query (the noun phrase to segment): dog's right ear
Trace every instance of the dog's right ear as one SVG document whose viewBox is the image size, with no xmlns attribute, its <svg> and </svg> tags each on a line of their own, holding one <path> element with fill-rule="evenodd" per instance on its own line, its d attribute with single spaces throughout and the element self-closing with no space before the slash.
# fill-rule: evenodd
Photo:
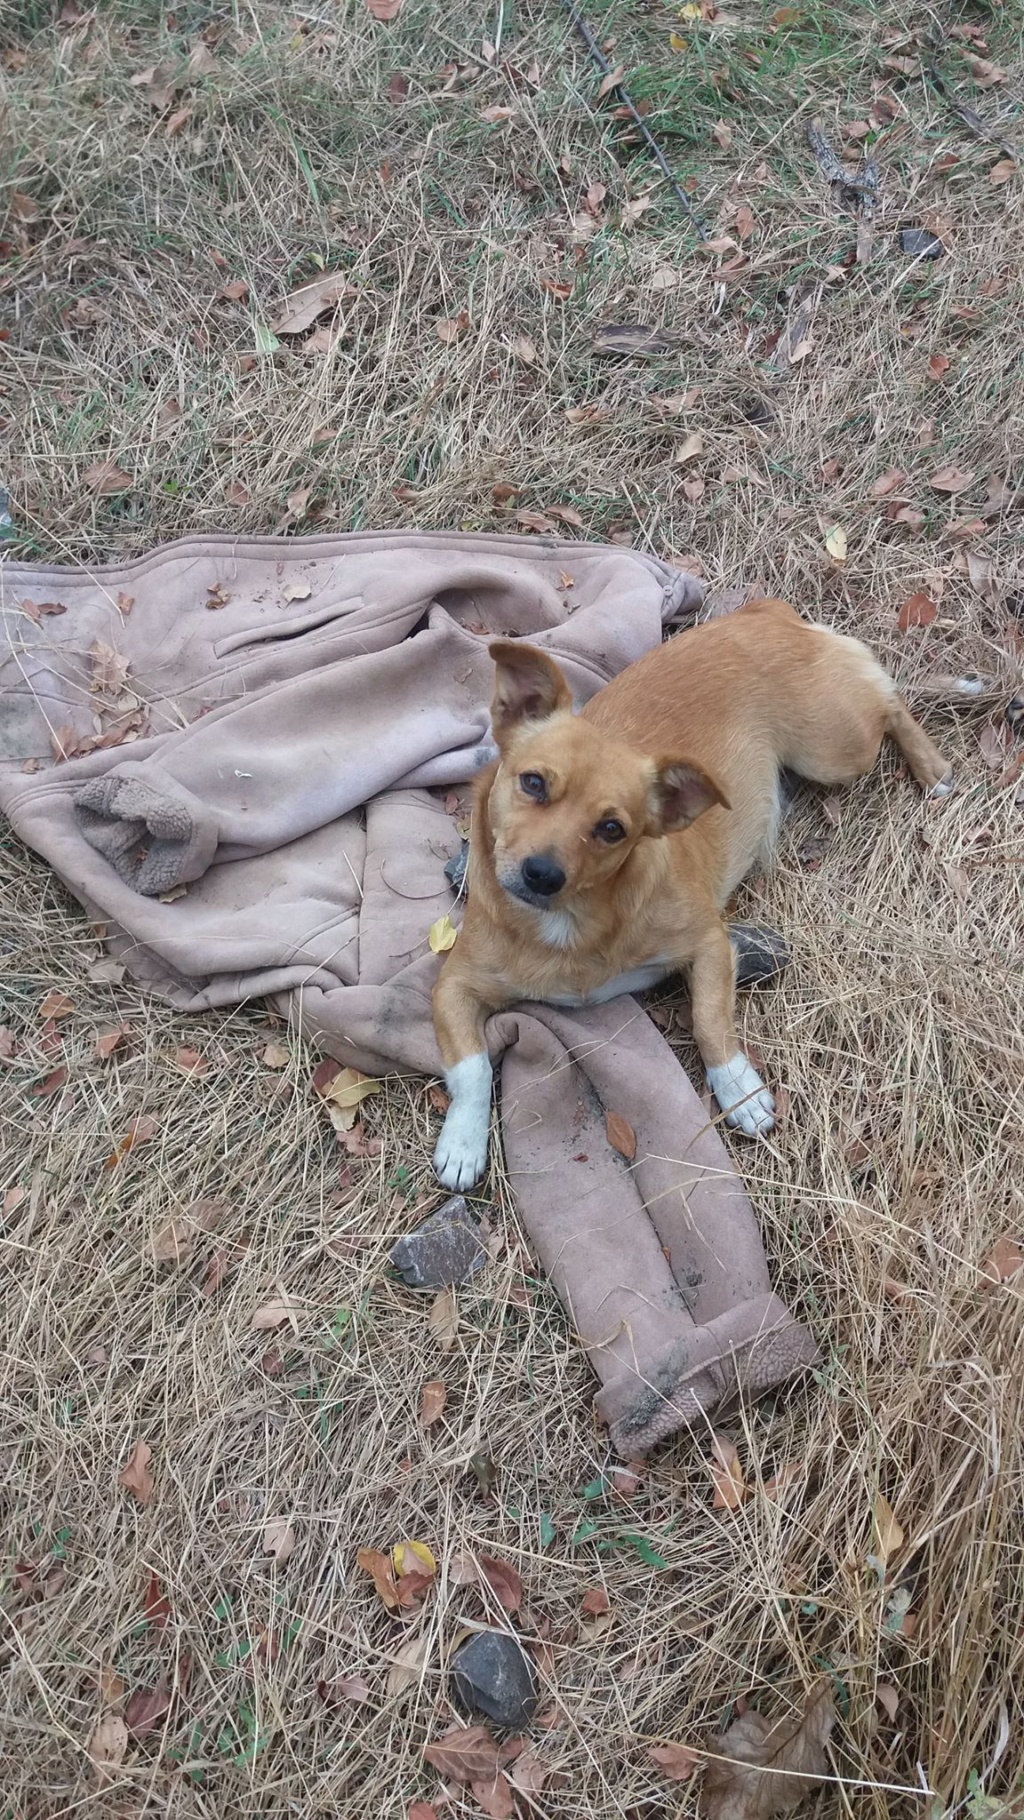
<svg viewBox="0 0 1024 1820">
<path fill-rule="evenodd" d="M 572 708 L 571 693 L 562 673 L 552 658 L 538 648 L 516 641 L 495 641 L 488 646 L 489 652 L 496 665 L 495 689 L 492 705 L 492 726 L 497 742 L 523 722 L 541 722 L 558 712 Z"/>
</svg>

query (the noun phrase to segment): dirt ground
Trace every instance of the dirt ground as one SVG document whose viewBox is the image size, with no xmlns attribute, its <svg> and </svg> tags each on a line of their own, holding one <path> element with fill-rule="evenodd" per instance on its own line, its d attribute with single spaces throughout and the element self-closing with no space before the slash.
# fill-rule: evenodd
<svg viewBox="0 0 1024 1820">
<path fill-rule="evenodd" d="M 405 6 L 383 24 L 358 0 L 226 4 L 9 0 L 0 9 L 0 481 L 11 493 L 10 550 L 46 561 L 110 560 L 194 529 L 568 526 L 691 562 L 715 585 L 758 584 L 876 645 L 956 765 L 957 794 L 926 807 L 891 758 L 854 791 L 802 796 L 769 876 L 750 882 L 739 912 L 786 931 L 795 959 L 779 988 L 746 999 L 743 1030 L 784 1103 L 772 1143 L 737 1146 L 781 1292 L 821 1340 L 823 1367 L 792 1394 L 742 1411 L 728 1428 L 746 1483 L 738 1509 L 715 1508 L 705 1449 L 679 1439 L 623 1480 L 589 1411 L 593 1380 L 555 1296 L 533 1269 L 498 1171 L 487 1196 L 497 1256 L 459 1300 L 448 1344 L 386 1267 L 386 1247 L 435 1197 L 428 1162 L 438 1118 L 425 1084 L 393 1085 L 365 1109 L 379 1155 L 349 1159 L 309 1093 L 315 1058 L 259 1007 L 189 1020 L 94 972 L 101 949 L 83 913 L 11 836 L 2 848 L 3 1058 L 0 1814 L 395 1819 L 519 1812 L 559 1820 L 663 1820 L 697 1811 L 701 1772 L 672 1781 L 657 1746 L 704 1748 L 744 1704 L 784 1716 L 826 1680 L 837 1704 L 830 1773 L 807 1812 L 979 1820 L 1024 1812 L 1022 1492 L 1024 1488 L 1021 757 L 1000 716 L 1019 681 L 1021 581 L 1020 139 L 1024 96 L 1019 7 L 830 7 L 591 5 L 589 15 L 709 234 L 702 245 L 554 1 Z M 446 1662 L 468 1626 L 509 1616 L 458 1564 L 472 1550 L 511 1564 L 525 1589 L 512 1623 L 533 1648 L 544 1690 L 519 1794 L 444 1779 L 422 1754 L 454 1718 Z M 355 1551 L 424 1542 L 439 1565 L 416 1610 L 391 1617 Z M 814 117 L 851 169 L 869 155 L 880 173 L 872 221 L 843 205 L 805 138 Z M 274 334 L 288 289 L 324 270 L 345 272 L 355 293 L 303 335 Z M 178 1263 L 154 1260 L 153 1238 L 200 1196 L 227 1204 Z M 592 346 L 601 324 L 665 328 L 664 352 L 609 359 Z M 953 713 L 943 678 L 976 670 L 992 680 L 974 713 Z M 147 1502 L 118 1482 L 139 1441 L 152 1450 Z M 690 1067 L 685 995 L 676 993 L 657 1012 Z M 903 250 L 906 228 L 937 235 L 936 260 Z M 296 1311 L 273 1330 L 253 1318 L 284 1294 Z M 420 1421 L 424 1383 L 447 1388 L 437 1420 Z M 97 1030 L 129 1028 L 107 1061 L 95 1056 Z M 118 1150 L 135 1119 L 153 1135 Z"/>
</svg>

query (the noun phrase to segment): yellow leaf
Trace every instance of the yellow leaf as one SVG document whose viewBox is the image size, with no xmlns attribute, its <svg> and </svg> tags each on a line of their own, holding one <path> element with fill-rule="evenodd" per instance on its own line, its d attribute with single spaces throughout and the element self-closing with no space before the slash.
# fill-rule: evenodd
<svg viewBox="0 0 1024 1820">
<path fill-rule="evenodd" d="M 835 561 L 842 562 L 846 560 L 848 548 L 847 534 L 841 526 L 834 526 L 827 534 L 825 538 L 825 548 Z"/>
<path fill-rule="evenodd" d="M 392 1551 L 392 1558 L 395 1572 L 398 1577 L 414 1572 L 436 1573 L 437 1567 L 436 1559 L 427 1545 L 415 1540 L 406 1540 L 395 1545 Z"/>
<path fill-rule="evenodd" d="M 682 6 L 680 10 L 680 17 L 686 20 L 693 21 L 698 21 L 702 19 L 703 15 L 702 5 L 690 3 Z"/>
<path fill-rule="evenodd" d="M 363 1100 L 381 1091 L 381 1080 L 366 1076 L 354 1068 L 343 1068 L 330 1082 L 323 1092 L 323 1098 L 337 1107 L 344 1109 L 357 1107 Z"/>
<path fill-rule="evenodd" d="M 676 52 L 681 52 L 686 51 L 689 47 L 687 39 L 677 32 L 671 31 L 669 38 L 670 49 Z"/>
<path fill-rule="evenodd" d="M 873 1514 L 877 1554 L 883 1565 L 904 1545 L 904 1532 L 886 1498 L 880 1494 L 874 1499 Z"/>
<path fill-rule="evenodd" d="M 450 915 L 446 913 L 432 924 L 428 933 L 428 941 L 431 952 L 438 954 L 449 951 L 454 945 L 459 932 L 452 923 Z"/>
</svg>

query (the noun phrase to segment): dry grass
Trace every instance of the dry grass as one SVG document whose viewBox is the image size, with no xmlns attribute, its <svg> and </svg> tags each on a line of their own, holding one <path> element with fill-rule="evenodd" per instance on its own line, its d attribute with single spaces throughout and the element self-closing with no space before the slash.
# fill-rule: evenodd
<svg viewBox="0 0 1024 1820">
<path fill-rule="evenodd" d="M 962 782 L 953 802 L 930 811 L 890 766 L 841 799 L 838 828 L 809 796 L 785 832 L 776 872 L 751 887 L 744 910 L 787 931 L 796 959 L 780 990 L 748 1002 L 745 1032 L 790 1100 L 774 1145 L 739 1148 L 782 1291 L 820 1335 L 826 1364 L 795 1396 L 745 1411 L 733 1429 L 753 1492 L 736 1515 L 712 1511 L 707 1470 L 683 1440 L 658 1452 L 630 1504 L 611 1496 L 586 1366 L 502 1199 L 503 1252 L 461 1300 L 456 1346 L 440 1355 L 421 1302 L 387 1278 L 384 1250 L 429 1195 L 431 1111 L 422 1091 L 395 1088 L 372 1112 L 383 1150 L 347 1178 L 306 1088 L 312 1060 L 296 1046 L 283 1074 L 260 1062 L 270 1029 L 260 1009 L 186 1021 L 122 988 L 88 985 L 94 936 L 39 864 L 9 841 L 4 856 L 5 1017 L 22 1047 L 5 1072 L 5 1183 L 27 1191 L 3 1223 L 3 1815 L 317 1816 L 395 1820 L 439 1788 L 420 1751 L 448 1720 L 445 1657 L 481 1597 L 443 1577 L 416 1625 L 430 1647 L 423 1683 L 402 1696 L 384 1690 L 399 1635 L 353 1562 L 357 1544 L 424 1538 L 442 1561 L 473 1544 L 514 1561 L 528 1587 L 523 1633 L 549 1636 L 538 1746 L 553 1771 L 535 1813 L 665 1820 L 695 1806 L 647 1758 L 658 1738 L 700 1744 L 742 1693 L 778 1712 L 826 1671 L 842 1711 L 822 1813 L 995 1816 L 1024 1793 L 1021 1509 L 1024 1353 L 1020 1282 L 983 1288 L 978 1264 L 1004 1233 L 1022 1239 L 1021 793 L 982 764 L 974 723 L 933 716 Z M 712 224 L 745 200 L 755 216 L 750 265 L 722 292 L 663 190 L 631 232 L 617 229 L 621 200 L 651 185 L 651 168 L 621 144 L 553 0 L 505 13 L 505 50 L 538 88 L 480 63 L 492 9 L 417 4 L 382 29 L 352 0 L 290 9 L 259 0 L 222 11 L 214 72 L 184 90 L 176 136 L 128 78 L 165 56 L 181 63 L 210 16 L 205 5 L 106 4 L 90 22 L 54 33 L 51 5 L 24 0 L 0 12 L 8 107 L 0 122 L 6 188 L 35 198 L 39 220 L 12 219 L 0 288 L 4 460 L 20 552 L 50 560 L 107 558 L 198 527 L 273 529 L 294 489 L 311 486 L 306 523 L 503 526 L 515 510 L 574 505 L 592 537 L 619 532 L 672 555 L 697 552 L 712 581 L 759 581 L 874 642 L 914 692 L 936 671 L 983 667 L 1009 688 L 1019 647 L 1011 613 L 1022 518 L 1008 507 L 965 544 L 946 525 L 985 507 L 987 474 L 1013 478 L 1021 421 L 1018 181 L 988 182 L 996 159 L 920 80 L 883 70 L 893 13 L 810 4 L 777 32 L 747 5 L 697 27 L 664 10 L 592 7 Z M 803 144 L 803 122 L 860 120 L 883 87 L 901 106 L 877 147 L 885 175 L 872 265 L 828 279 L 852 237 Z M 100 1792 L 84 1755 L 107 1673 L 141 1687 L 189 1657 L 189 1692 Z M 287 289 L 320 262 L 349 269 L 360 293 L 330 351 L 249 356 Z M 1009 80 L 978 94 L 955 36 L 940 49 L 943 70 L 1009 134 L 1019 127 L 1018 11 L 977 17 Z M 680 353 L 647 365 L 593 359 L 592 328 L 609 319 L 665 322 L 681 330 Z M 200 1194 L 230 1202 L 222 1229 L 179 1268 L 152 1263 L 152 1233 Z M 786 379 L 773 376 L 769 340 L 823 277 L 808 355 Z M 57 1035 L 69 1084 L 41 1100 L 29 1088 L 62 1057 L 40 1037 L 39 1001 L 56 986 L 75 1000 Z M 951 248 L 938 265 L 910 265 L 894 235 L 936 210 Z M 907 1535 L 883 1582 L 871 1563 L 871 1507 L 881 1491 Z M 567 224 L 591 182 L 607 186 L 603 220 L 577 269 Z M 142 1510 L 116 1478 L 139 1435 L 153 1446 L 156 1494 Z M 940 616 L 928 632 L 898 633 L 897 607 L 916 588 L 942 586 Z M 891 524 L 871 484 L 896 467 L 923 525 Z M 251 1315 L 283 1287 L 303 1303 L 293 1331 L 254 1333 Z M 699 429 L 704 497 L 687 499 L 672 445 Z M 298 1545 L 286 1567 L 267 1566 L 261 1533 L 274 1516 L 291 1517 Z M 81 477 L 109 456 L 133 476 L 124 495 L 95 499 Z M 361 1673 L 372 1702 L 328 1710 L 317 1681 Z M 415 1413 L 424 1379 L 447 1381 L 444 1418 L 425 1435 Z M 949 461 L 980 477 L 952 506 L 926 484 Z M 103 1163 L 138 1114 L 158 1128 L 114 1169 Z M 133 1034 L 108 1063 L 92 1059 L 94 1030 L 125 1021 Z M 964 548 L 992 558 L 1001 593 L 975 593 Z M 145 1587 L 155 1573 L 172 1607 L 166 1629 L 145 1622 Z M 606 1584 L 613 1622 L 587 1629 L 581 1594 Z M 787 1460 L 803 1470 L 781 1506 L 759 1488 Z M 850 534 L 846 567 L 828 562 L 822 536 L 836 522 Z M 466 1467 L 483 1450 L 498 1468 L 490 1501 Z M 448 347 L 433 324 L 466 308 L 473 326 Z M 216 1247 L 231 1269 L 212 1298 L 201 1287 Z M 206 1058 L 200 1077 L 175 1065 L 181 1044 Z M 657 399 L 696 388 L 691 406 L 668 416 Z M 248 303 L 217 300 L 231 278 L 248 281 Z M 899 1690 L 895 1720 L 875 1701 L 876 1683 Z M 491 496 L 498 480 L 523 489 L 502 511 Z M 510 125 L 479 118 L 493 104 L 517 108 Z M 540 284 L 576 275 L 567 304 Z M 734 128 L 728 151 L 709 136 L 719 116 Z M 580 425 L 566 411 L 589 402 L 604 414 Z"/>
</svg>

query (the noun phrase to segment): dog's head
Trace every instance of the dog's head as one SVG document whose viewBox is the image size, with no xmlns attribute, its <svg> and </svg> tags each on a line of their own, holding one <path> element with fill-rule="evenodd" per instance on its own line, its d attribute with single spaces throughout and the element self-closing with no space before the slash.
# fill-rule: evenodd
<svg viewBox="0 0 1024 1820">
<path fill-rule="evenodd" d="M 686 758 L 650 756 L 573 714 L 570 690 L 556 663 L 544 652 L 523 643 L 500 641 L 488 647 L 497 667 L 491 721 L 501 760 L 488 798 L 497 878 L 508 894 L 538 909 L 567 907 L 578 893 L 594 890 L 614 878 L 642 838 L 660 837 L 685 827 L 716 803 L 728 806 L 716 783 Z"/>
</svg>

